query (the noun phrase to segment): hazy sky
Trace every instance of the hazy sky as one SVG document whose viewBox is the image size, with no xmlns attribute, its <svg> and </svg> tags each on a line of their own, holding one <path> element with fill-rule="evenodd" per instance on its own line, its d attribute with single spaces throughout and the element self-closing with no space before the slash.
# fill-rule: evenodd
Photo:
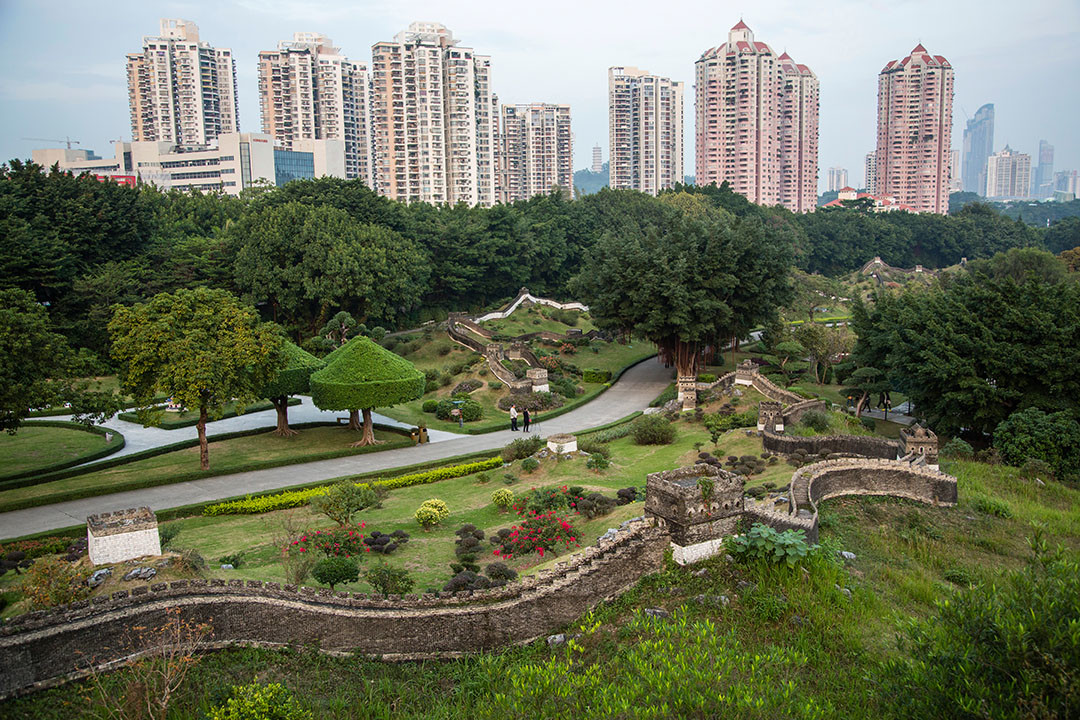
<svg viewBox="0 0 1080 720">
<path fill-rule="evenodd" d="M 851 184 L 862 184 L 862 158 L 875 144 L 877 74 L 888 60 L 903 57 L 920 41 L 932 54 L 945 56 L 955 68 L 953 147 L 960 148 L 964 119 L 987 101 L 996 104 L 995 149 L 1006 145 L 1035 156 L 1040 138 L 1056 146 L 1055 170 L 1080 168 L 1080 0 L 830 0 L 826 2 L 789 0 L 686 0 L 605 2 L 553 0 L 526 3 L 505 1 L 273 0 L 155 1 L 149 0 L 0 0 L 0 159 L 30 156 L 31 148 L 56 145 L 22 138 L 72 138 L 103 155 L 111 155 L 109 140 L 130 138 L 124 54 L 141 50 L 141 36 L 157 34 L 160 17 L 186 18 L 199 25 L 201 38 L 214 46 L 232 48 L 237 61 L 241 130 L 260 131 L 257 89 L 257 54 L 302 30 L 327 33 L 350 59 L 370 64 L 370 45 L 391 38 L 416 19 L 442 22 L 464 44 L 493 57 L 493 85 L 502 103 L 553 102 L 571 105 L 575 143 L 575 169 L 589 166 L 593 144 L 600 143 L 607 161 L 607 67 L 630 64 L 686 83 L 685 172 L 693 175 L 693 63 L 705 49 L 724 43 L 729 30 L 742 16 L 759 40 L 809 66 L 819 78 L 821 89 L 819 168 L 823 186 L 829 166 L 847 167 Z"/>
</svg>

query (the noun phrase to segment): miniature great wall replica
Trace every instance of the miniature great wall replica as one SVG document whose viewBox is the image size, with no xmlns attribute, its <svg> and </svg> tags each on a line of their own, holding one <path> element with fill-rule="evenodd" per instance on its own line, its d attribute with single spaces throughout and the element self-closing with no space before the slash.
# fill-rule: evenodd
<svg viewBox="0 0 1080 720">
<path fill-rule="evenodd" d="M 828 499 L 848 495 L 898 497 L 938 506 L 957 504 L 957 479 L 937 470 L 937 437 L 918 425 L 902 433 L 899 441 L 863 436 L 795 437 L 782 435 L 783 427 L 822 402 L 806 400 L 771 383 L 749 362 L 711 384 L 694 383 L 693 389 L 732 390 L 735 385 L 750 385 L 770 399 L 759 404 L 758 430 L 765 449 L 781 454 L 812 453 L 828 458 L 795 470 L 784 497 L 758 503 L 744 493 L 744 477 L 720 468 L 718 460 L 704 453 L 694 465 L 647 475 L 644 516 L 627 521 L 591 546 L 544 570 L 502 587 L 481 591 L 395 596 L 368 595 L 250 580 L 195 579 L 152 584 L 13 618 L 0 627 L 0 698 L 51 686 L 87 674 L 91 668 L 113 667 L 150 652 L 149 640 L 132 629 L 160 626 L 177 610 L 184 621 L 208 624 L 214 631 L 208 649 L 238 644 L 263 646 L 312 645 L 323 651 L 395 659 L 441 658 L 530 642 L 569 623 L 594 606 L 627 590 L 644 575 L 661 570 L 669 547 L 677 563 L 691 563 L 720 553 L 724 539 L 746 523 L 760 522 L 779 529 L 801 529 L 812 543 L 818 539 L 818 505 Z M 152 552 L 156 521 L 146 508 L 90 519 L 89 536 L 102 552 Z M 691 382 L 679 380 L 684 405 L 693 406 Z M 560 444 L 570 448 L 571 436 Z"/>
</svg>

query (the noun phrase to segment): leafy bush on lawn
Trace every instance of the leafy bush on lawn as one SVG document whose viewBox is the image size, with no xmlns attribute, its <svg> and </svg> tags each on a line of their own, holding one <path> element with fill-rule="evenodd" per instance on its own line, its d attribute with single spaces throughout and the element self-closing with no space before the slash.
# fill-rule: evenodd
<svg viewBox="0 0 1080 720">
<path fill-rule="evenodd" d="M 675 428 L 669 420 L 658 415 L 643 415 L 633 421 L 631 433 L 635 444 L 640 445 L 653 445 L 670 444 L 674 441 L 676 433 Z"/>
<path fill-rule="evenodd" d="M 276 683 L 264 685 L 255 682 L 248 685 L 233 686 L 231 695 L 224 704 L 211 709 L 208 715 L 208 720 L 312 720 L 313 716 L 311 712 L 302 708 L 292 694 L 281 685 Z"/>
<path fill-rule="evenodd" d="M 359 568 L 356 560 L 350 557 L 336 556 L 322 559 L 313 567 L 312 576 L 316 581 L 330 586 L 333 591 L 335 585 L 351 582 L 356 582 L 359 578 Z"/>
<path fill-rule="evenodd" d="M 402 595 L 409 593 L 415 584 L 415 580 L 411 576 L 408 571 L 402 568 L 394 568 L 382 563 L 364 573 L 364 578 L 379 592 L 385 595 L 395 594 Z"/>
<path fill-rule="evenodd" d="M 769 526 L 755 522 L 748 532 L 725 541 L 725 545 L 733 556 L 745 562 L 764 562 L 770 564 L 786 563 L 789 567 L 793 567 L 809 553 L 810 548 L 802 531 L 790 530 L 780 532 Z"/>
</svg>

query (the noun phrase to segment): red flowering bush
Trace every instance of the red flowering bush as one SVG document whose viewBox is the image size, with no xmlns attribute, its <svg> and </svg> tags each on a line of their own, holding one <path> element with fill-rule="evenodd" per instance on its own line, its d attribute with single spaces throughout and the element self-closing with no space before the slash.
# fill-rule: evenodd
<svg viewBox="0 0 1080 720">
<path fill-rule="evenodd" d="M 569 355 L 576 353 L 576 348 L 573 344 L 565 343 L 561 346 L 560 351 L 561 353 Z"/>
<path fill-rule="evenodd" d="M 364 543 L 365 534 L 361 531 L 365 528 L 365 523 L 361 523 L 354 528 L 344 527 L 305 533 L 291 543 L 289 549 L 290 553 L 310 553 L 321 552 L 329 557 L 341 556 L 348 557 L 358 556 L 371 551 L 370 546 Z"/>
<path fill-rule="evenodd" d="M 538 489 L 534 488 L 519 498 L 513 507 L 515 511 L 520 517 L 530 513 L 540 513 L 548 511 L 555 511 L 576 512 L 577 503 L 581 500 L 583 491 L 581 487 L 569 487 L 565 485 Z"/>
<path fill-rule="evenodd" d="M 496 556 L 511 559 L 514 555 L 536 553 L 543 557 L 546 552 L 555 552 L 559 549 L 567 549 L 580 546 L 577 537 L 577 533 L 570 519 L 554 511 L 539 513 L 528 511 L 520 525 L 513 526 L 508 534 L 503 537 L 500 532 L 500 542 L 494 552 Z"/>
<path fill-rule="evenodd" d="M 541 365 L 542 366 L 550 371 L 556 371 L 561 367 L 561 363 L 558 357 L 552 356 L 546 356 L 538 358 Z"/>
</svg>

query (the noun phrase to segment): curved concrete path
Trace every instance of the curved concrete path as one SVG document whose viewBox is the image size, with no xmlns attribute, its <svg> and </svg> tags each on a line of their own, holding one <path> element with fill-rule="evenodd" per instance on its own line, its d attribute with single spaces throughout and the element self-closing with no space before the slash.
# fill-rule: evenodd
<svg viewBox="0 0 1080 720">
<path fill-rule="evenodd" d="M 246 472 L 88 498 L 0 514 L 0 538 L 8 538 L 63 528 L 84 523 L 87 515 L 139 506 L 160 510 L 339 477 L 345 475 L 389 469 L 481 451 L 500 449 L 520 435 L 508 429 L 475 436 L 458 436 L 441 442 L 354 456 Z M 627 370 L 614 385 L 596 399 L 579 408 L 550 420 L 534 424 L 534 430 L 543 435 L 580 431 L 612 422 L 644 408 L 672 381 L 673 371 L 651 358 Z"/>
</svg>

